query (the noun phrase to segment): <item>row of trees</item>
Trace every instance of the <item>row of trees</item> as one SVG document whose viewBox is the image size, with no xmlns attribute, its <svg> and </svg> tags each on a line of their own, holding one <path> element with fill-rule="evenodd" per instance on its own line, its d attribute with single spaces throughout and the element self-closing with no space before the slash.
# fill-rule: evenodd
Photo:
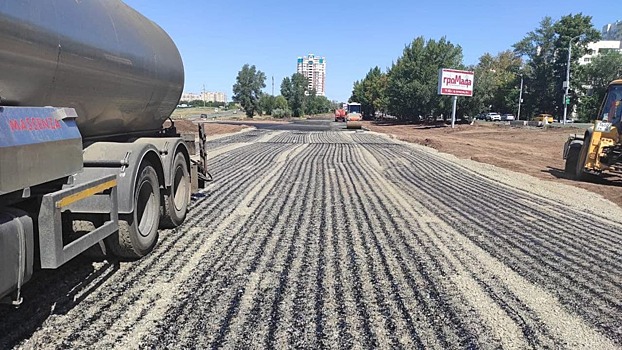
<svg viewBox="0 0 622 350">
<path fill-rule="evenodd" d="M 377 112 L 392 114 L 403 120 L 411 119 L 416 120 L 421 116 L 426 116 L 432 114 L 445 114 L 451 106 L 451 99 L 437 94 L 438 70 L 443 67 L 464 68 L 462 64 L 462 51 L 461 47 L 452 43 L 445 38 L 438 40 L 426 40 L 422 37 L 418 37 L 410 44 L 405 47 L 402 54 L 385 74 L 379 67 L 372 68 L 363 79 L 354 83 L 353 91 L 349 101 L 361 103 L 363 115 L 367 118 L 373 116 Z"/>
<path fill-rule="evenodd" d="M 239 103 L 246 114 L 250 118 L 257 114 L 260 115 L 264 114 L 271 115 L 275 117 L 301 117 L 305 115 L 310 115 L 329 112 L 332 107 L 331 102 L 324 96 L 318 96 L 315 90 L 308 90 L 308 79 L 301 74 L 297 73 L 283 79 L 280 89 L 281 95 L 275 96 L 264 93 L 262 90 L 265 86 L 266 75 L 253 65 L 245 64 L 238 73 L 235 84 L 233 86 L 233 100 Z"/>
<path fill-rule="evenodd" d="M 471 115 L 489 111 L 508 113 L 517 113 L 521 78 L 524 84 L 521 116 L 532 116 L 539 113 L 549 113 L 559 116 L 563 113 L 563 83 L 566 78 L 568 47 L 571 40 L 573 45 L 571 63 L 571 108 L 576 105 L 576 112 L 583 120 L 595 115 L 608 83 L 622 74 L 622 55 L 616 50 L 596 56 L 589 64 L 579 65 L 579 58 L 588 52 L 587 45 L 600 39 L 600 33 L 593 27 L 591 17 L 578 14 L 565 16 L 555 22 L 549 17 L 545 17 L 538 28 L 529 33 L 511 49 L 494 55 L 486 53 L 480 57 L 478 64 L 470 66 L 463 65 L 462 48 L 443 38 L 439 40 L 426 40 L 421 36 L 404 48 L 402 55 L 385 73 L 378 67 L 372 68 L 363 79 L 354 83 L 350 102 L 360 102 L 365 116 L 369 117 L 379 112 L 392 114 L 403 120 L 419 120 L 421 116 L 451 114 L 451 98 L 437 95 L 437 76 L 440 68 L 455 68 L 475 71 L 474 94 L 473 98 L 459 98 L 458 114 Z"/>
</svg>

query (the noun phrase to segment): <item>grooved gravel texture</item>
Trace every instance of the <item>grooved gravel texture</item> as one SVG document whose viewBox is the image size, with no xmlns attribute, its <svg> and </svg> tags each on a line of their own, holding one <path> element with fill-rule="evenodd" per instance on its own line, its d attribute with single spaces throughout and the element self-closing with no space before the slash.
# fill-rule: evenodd
<svg viewBox="0 0 622 350">
<path fill-rule="evenodd" d="M 137 262 L 89 261 L 81 257 L 56 271 L 40 271 L 26 289 L 26 303 L 20 310 L 0 307 L 0 348 L 92 348 L 96 349 L 169 348 L 311 348 L 315 349 L 424 348 L 448 349 L 463 348 L 569 348 L 606 349 L 622 347 L 622 213 L 618 207 L 588 192 L 442 154 L 424 147 L 405 144 L 371 132 L 304 132 L 255 130 L 210 141 L 215 155 L 210 160 L 210 171 L 216 179 L 192 205 L 187 221 L 180 228 L 161 232 L 160 242 L 153 253 Z"/>
</svg>

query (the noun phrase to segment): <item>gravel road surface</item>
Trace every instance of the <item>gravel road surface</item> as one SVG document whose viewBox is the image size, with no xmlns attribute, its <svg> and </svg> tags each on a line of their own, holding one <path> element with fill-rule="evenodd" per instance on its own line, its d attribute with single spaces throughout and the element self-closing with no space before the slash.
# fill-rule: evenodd
<svg viewBox="0 0 622 350">
<path fill-rule="evenodd" d="M 598 196 L 574 187 L 552 183 L 408 144 L 372 132 L 330 131 L 255 130 L 212 140 L 210 167 L 214 180 L 194 203 L 185 225 L 162 233 L 154 253 L 137 262 L 75 260 L 56 271 L 40 271 L 28 286 L 22 309 L 0 308 L 0 348 L 236 348 L 266 348 L 360 349 L 379 348 L 493 349 L 558 348 L 612 349 L 622 347 L 622 210 Z"/>
</svg>

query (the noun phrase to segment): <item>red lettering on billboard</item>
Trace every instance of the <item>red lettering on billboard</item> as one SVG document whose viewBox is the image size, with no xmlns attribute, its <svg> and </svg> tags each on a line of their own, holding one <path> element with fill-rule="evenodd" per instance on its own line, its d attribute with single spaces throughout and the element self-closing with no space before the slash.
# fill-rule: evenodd
<svg viewBox="0 0 622 350">
<path fill-rule="evenodd" d="M 468 87 L 472 85 L 472 81 L 470 79 L 466 78 L 466 79 L 461 76 L 461 75 L 455 75 L 455 77 L 444 77 L 444 84 L 461 85 Z"/>
<path fill-rule="evenodd" d="M 474 72 L 450 69 L 439 69 L 438 88 L 438 93 L 442 95 L 465 96 L 472 96 L 473 92 L 474 78 Z"/>
</svg>

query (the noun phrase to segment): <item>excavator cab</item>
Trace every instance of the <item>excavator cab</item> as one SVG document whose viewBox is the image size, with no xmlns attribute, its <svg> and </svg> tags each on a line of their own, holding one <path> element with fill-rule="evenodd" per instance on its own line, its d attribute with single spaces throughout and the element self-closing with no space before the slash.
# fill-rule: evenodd
<svg viewBox="0 0 622 350">
<path fill-rule="evenodd" d="M 622 80 L 617 80 L 610 83 L 593 126 L 588 129 L 583 135 L 571 135 L 564 145 L 565 173 L 571 178 L 577 180 L 586 180 L 592 175 L 599 175 L 606 171 L 616 171 L 618 163 L 622 163 L 622 146 L 620 142 L 620 132 L 622 132 Z"/>
<path fill-rule="evenodd" d="M 613 85 L 609 87 L 606 95 L 601 106 L 599 114 L 599 119 L 613 124 L 620 132 L 620 124 L 622 113 L 622 84 L 619 85 Z"/>
</svg>

